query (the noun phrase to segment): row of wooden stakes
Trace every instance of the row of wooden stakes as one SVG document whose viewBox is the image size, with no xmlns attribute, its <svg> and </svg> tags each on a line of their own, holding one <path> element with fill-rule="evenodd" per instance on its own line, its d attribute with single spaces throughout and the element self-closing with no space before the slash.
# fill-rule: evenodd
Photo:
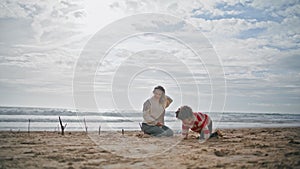
<svg viewBox="0 0 300 169">
<path fill-rule="evenodd" d="M 59 115 L 59 123 L 61 130 L 61 134 L 64 135 L 64 132 L 67 126 L 67 124 L 66 122 L 64 126 L 63 123 Z M 31 121 L 32 120 L 28 119 L 28 134 L 30 134 L 30 125 Z M 85 118 L 84 119 L 85 130 L 87 134 L 88 133 L 88 129 Z M 99 125 L 98 135 L 99 134 L 100 136 L 101 132 L 101 125 Z M 123 128 L 122 130 L 122 134 L 123 136 L 125 132 Z"/>
</svg>

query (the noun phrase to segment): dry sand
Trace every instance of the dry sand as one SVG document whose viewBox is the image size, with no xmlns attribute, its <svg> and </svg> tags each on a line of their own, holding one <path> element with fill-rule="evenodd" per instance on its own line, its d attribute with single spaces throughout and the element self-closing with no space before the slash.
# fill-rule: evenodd
<svg viewBox="0 0 300 169">
<path fill-rule="evenodd" d="M 68 132 L 63 136 L 55 132 L 31 132 L 29 136 L 27 132 L 0 132 L 0 168 L 83 168 L 300 168 L 300 128 L 253 128 L 251 129 L 231 129 L 221 130 L 223 137 L 210 139 L 204 143 L 199 143 L 192 132 L 189 140 L 182 140 L 180 136 L 176 136 L 171 138 L 157 138 L 144 135 L 138 131 L 125 131 L 124 137 L 120 132 L 102 132 L 100 136 L 96 133 Z"/>
</svg>

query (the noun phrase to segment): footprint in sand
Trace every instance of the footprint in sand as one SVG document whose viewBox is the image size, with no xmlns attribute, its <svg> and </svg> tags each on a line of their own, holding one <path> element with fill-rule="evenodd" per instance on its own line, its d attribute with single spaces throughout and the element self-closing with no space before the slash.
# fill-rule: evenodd
<svg viewBox="0 0 300 169">
<path fill-rule="evenodd" d="M 216 156 L 221 157 L 226 156 L 230 153 L 228 152 L 230 151 L 222 149 L 220 150 L 215 150 L 215 152 L 214 152 Z"/>
</svg>

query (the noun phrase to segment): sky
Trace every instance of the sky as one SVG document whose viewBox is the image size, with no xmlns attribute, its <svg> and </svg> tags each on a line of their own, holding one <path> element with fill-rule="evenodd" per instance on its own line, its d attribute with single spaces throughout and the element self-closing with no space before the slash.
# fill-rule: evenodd
<svg viewBox="0 0 300 169">
<path fill-rule="evenodd" d="M 175 99 L 169 110 L 174 110 L 181 105 L 186 104 L 200 111 L 209 111 L 216 103 L 211 101 L 216 95 L 226 99 L 219 101 L 223 111 L 256 112 L 276 112 L 299 113 L 300 103 L 300 1 L 294 0 L 261 1 L 257 0 L 200 1 L 195 0 L 187 1 L 170 0 L 166 1 L 150 0 L 137 1 L 133 0 L 91 1 L 93 0 L 52 1 L 48 0 L 44 1 L 33 0 L 19 1 L 3 0 L 0 4 L 0 106 L 24 106 L 70 108 L 78 108 L 80 104 L 78 100 L 74 99 L 74 77 L 82 58 L 84 62 L 90 61 L 98 67 L 93 73 L 94 98 L 98 109 L 141 109 L 144 101 L 151 96 L 153 87 L 157 85 L 163 85 L 166 89 L 166 94 Z M 129 36 L 125 39 L 117 38 L 120 34 L 130 32 L 125 25 L 118 25 L 126 17 L 136 18 L 144 13 L 153 13 L 178 18 L 174 22 L 163 17 L 149 23 L 146 18 L 132 20 L 138 24 L 133 25 L 135 31 L 142 32 L 148 30 L 160 32 L 162 34 L 142 34 Z M 222 70 L 225 83 L 212 84 L 211 65 L 206 62 L 210 55 L 215 55 Z M 91 61 L 88 50 L 91 43 L 96 42 L 95 49 L 105 46 L 110 47 L 105 56 L 100 56 Z M 117 31 L 107 32 L 105 39 L 99 39 L 104 29 L 117 24 Z M 186 38 L 182 44 L 180 40 L 165 36 L 165 34 L 182 35 Z M 197 56 L 186 44 L 201 48 L 201 53 Z M 189 24 L 197 29 L 197 33 L 189 30 Z M 80 101 L 90 102 L 88 98 L 82 97 Z M 219 91 L 219 86 L 227 88 Z M 89 67 L 85 64 L 85 68 L 90 72 Z M 211 54 L 209 50 L 213 50 L 215 54 Z"/>
</svg>

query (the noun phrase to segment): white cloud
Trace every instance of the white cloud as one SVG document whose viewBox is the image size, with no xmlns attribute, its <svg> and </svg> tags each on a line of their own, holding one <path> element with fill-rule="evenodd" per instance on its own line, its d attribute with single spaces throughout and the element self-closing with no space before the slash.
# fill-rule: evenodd
<svg viewBox="0 0 300 169">
<path fill-rule="evenodd" d="M 299 100 L 299 73 L 299 48 L 300 4 L 296 1 L 245 1 L 232 0 L 224 2 L 220 0 L 203 2 L 195 0 L 191 1 L 152 1 L 148 0 L 104 1 L 43 1 L 30 0 L 30 1 L 16 2 L 4 1 L 0 3 L 0 21 L 1 25 L 0 32 L 0 68 L 8 73 L 0 72 L 1 86 L 7 86 L 11 85 L 25 91 L 21 86 L 27 86 L 26 92 L 40 92 L 45 91 L 54 92 L 67 91 L 72 78 L 74 65 L 82 49 L 91 36 L 104 26 L 122 17 L 147 12 L 170 14 L 186 20 L 201 30 L 210 41 L 222 60 L 227 81 L 230 100 L 234 101 L 229 104 L 230 109 L 235 109 L 233 102 L 239 100 L 238 106 L 251 109 L 251 106 L 278 108 L 273 106 L 265 106 L 273 104 L 271 97 L 278 99 L 284 96 L 285 106 L 289 100 L 293 104 L 295 98 Z M 189 51 L 170 41 L 150 37 L 127 39 L 128 43 L 121 44 L 112 51 L 100 69 L 104 80 L 99 77 L 95 83 L 110 85 L 109 78 L 118 65 L 122 63 L 122 56 L 134 53 L 141 49 L 162 48 L 183 61 L 190 67 L 197 67 L 195 58 L 191 57 L 183 58 L 190 55 Z M 150 25 L 143 25 L 135 28 L 143 29 L 149 27 L 162 31 L 171 31 L 175 32 L 185 28 L 183 22 L 168 24 L 157 22 Z M 200 82 L 207 83 L 203 67 L 196 73 Z M 183 81 L 186 74 L 174 67 L 172 71 Z M 196 44 L 200 41 L 190 33 L 189 38 L 191 42 Z M 203 93 L 207 92 L 207 88 L 203 87 Z M 185 79 L 185 84 L 189 85 L 189 81 Z M 99 90 L 108 90 L 100 86 Z M 143 83 L 148 86 L 153 83 Z M 43 81 L 46 74 L 47 80 Z M 271 98 L 261 100 L 264 97 Z M 262 101 L 266 103 L 257 104 Z"/>
<path fill-rule="evenodd" d="M 230 91 L 229 95 L 236 96 L 246 97 L 253 94 L 258 97 L 269 97 L 265 102 L 272 102 L 272 97 L 278 98 L 282 95 L 287 95 L 284 102 L 288 102 L 289 94 L 293 99 L 292 95 L 299 96 L 299 86 L 294 86 L 292 93 L 290 88 L 284 88 L 284 86 L 299 83 L 293 79 L 299 76 L 299 68 L 295 63 L 299 62 L 299 29 L 300 24 L 299 11 L 299 5 L 298 1 L 236 1 L 234 0 L 230 1 L 211 1 L 207 2 L 193 1 L 188 2 L 178 1 L 159 2 L 153 1 L 144 1 L 140 3 L 131 0 L 130 3 L 123 3 L 116 1 L 113 6 L 115 10 L 119 9 L 129 14 L 133 14 L 141 12 L 160 12 L 178 16 L 190 22 L 202 30 L 205 35 L 212 43 L 223 62 L 225 72 L 228 86 Z M 261 100 L 254 100 L 250 98 L 249 102 L 256 102 Z M 143 5 L 149 4 L 147 9 Z M 278 90 L 281 86 L 285 90 Z M 256 86 L 261 86 L 264 88 L 254 87 Z"/>
</svg>

